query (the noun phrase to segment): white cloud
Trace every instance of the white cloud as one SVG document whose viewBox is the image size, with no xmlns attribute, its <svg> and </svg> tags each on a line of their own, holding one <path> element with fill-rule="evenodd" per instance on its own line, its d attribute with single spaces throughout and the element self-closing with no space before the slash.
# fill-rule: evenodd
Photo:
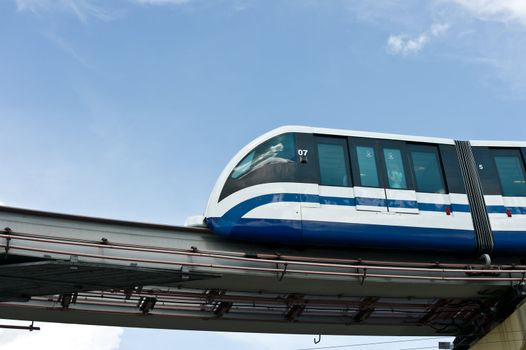
<svg viewBox="0 0 526 350">
<path fill-rule="evenodd" d="M 120 344 L 120 339 L 123 332 L 123 328 L 113 327 L 91 326 L 66 324 L 44 323 L 36 322 L 35 326 L 41 327 L 40 331 L 29 332 L 18 330 L 0 330 L 0 342 L 2 350 L 34 349 L 45 350 L 68 350 L 72 349 L 81 350 L 115 350 L 119 348 Z M 12 324 L 28 326 L 29 322 L 5 320 L 0 320 L 1 324 Z"/>
<path fill-rule="evenodd" d="M 526 26 L 526 1 L 522 0 L 444 0 L 447 2 L 451 2 L 461 6 L 473 15 L 480 20 L 488 21 L 511 22 L 517 22 L 525 26 Z"/>
<path fill-rule="evenodd" d="M 71 14 L 77 17 L 81 22 L 86 23 L 90 17 L 103 21 L 108 21 L 115 18 L 115 14 L 98 5 L 93 0 L 15 0 L 16 2 L 17 10 L 21 12 L 31 12 L 37 14 L 45 14 L 57 12 L 63 12 Z"/>
<path fill-rule="evenodd" d="M 408 38 L 403 35 L 393 35 L 389 36 L 387 43 L 387 49 L 389 53 L 395 54 L 399 54 L 403 55 L 414 54 L 418 53 L 425 45 L 428 41 L 428 35 L 422 34 L 417 37 L 413 38 Z"/>
<path fill-rule="evenodd" d="M 429 30 L 411 38 L 404 34 L 396 35 L 390 35 L 387 41 L 387 51 L 392 54 L 399 55 L 404 55 L 416 54 L 422 50 L 429 42 L 431 38 L 440 36 L 447 32 L 449 28 L 449 24 L 441 23 L 436 23 L 431 26 Z"/>
</svg>

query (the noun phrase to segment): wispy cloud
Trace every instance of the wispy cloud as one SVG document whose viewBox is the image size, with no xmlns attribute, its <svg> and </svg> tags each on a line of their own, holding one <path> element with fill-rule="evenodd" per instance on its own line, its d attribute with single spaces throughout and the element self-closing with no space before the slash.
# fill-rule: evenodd
<svg viewBox="0 0 526 350">
<path fill-rule="evenodd" d="M 430 31 L 431 35 L 435 36 L 436 37 L 441 35 L 447 32 L 450 26 L 446 23 L 436 23 L 431 26 Z"/>
<path fill-rule="evenodd" d="M 447 32 L 449 25 L 444 23 L 437 23 L 432 25 L 428 31 L 421 33 L 414 37 L 410 37 L 404 34 L 394 35 L 390 35 L 387 41 L 387 51 L 392 54 L 397 55 L 404 55 L 417 54 L 429 43 L 431 38 L 440 36 Z"/>
<path fill-rule="evenodd" d="M 445 2 L 450 2 L 460 6 L 469 12 L 474 16 L 480 20 L 487 21 L 510 22 L 515 22 L 520 24 L 526 26 L 526 1 L 522 0 L 441 0 Z"/>
<path fill-rule="evenodd" d="M 345 7 L 357 21 L 388 33 L 385 46 L 386 52 L 392 55 L 407 56 L 420 54 L 440 37 L 440 50 L 433 51 L 445 59 L 457 61 L 475 68 L 482 84 L 489 88 L 497 90 L 500 97 L 526 99 L 526 0 L 439 0 L 425 1 L 380 0 L 372 2 L 362 2 L 351 0 L 344 0 Z"/>
<path fill-rule="evenodd" d="M 192 1 L 193 0 L 131 0 L 133 1 L 140 4 L 147 5 L 180 5 L 188 3 Z"/>
<path fill-rule="evenodd" d="M 457 23 L 460 28 L 470 30 L 469 35 L 458 39 L 463 48 L 463 59 L 490 68 L 481 79 L 486 86 L 495 90 L 501 97 L 526 99 L 526 1 L 522 0 L 440 0 L 443 9 L 458 16 Z M 507 85 L 507 89 L 502 90 L 502 81 Z"/>
<path fill-rule="evenodd" d="M 86 23 L 91 18 L 103 21 L 109 21 L 114 19 L 117 17 L 115 13 L 105 8 L 91 0 L 15 0 L 16 2 L 17 10 L 21 12 L 30 12 L 36 14 L 48 14 L 60 12 L 72 14 L 78 18 L 81 22 Z"/>
<path fill-rule="evenodd" d="M 61 36 L 54 32 L 45 32 L 43 35 L 56 47 L 65 53 L 76 61 L 76 62 L 89 69 L 94 70 L 94 68 L 84 57 L 80 55 L 74 47 L 65 39 Z"/>
</svg>

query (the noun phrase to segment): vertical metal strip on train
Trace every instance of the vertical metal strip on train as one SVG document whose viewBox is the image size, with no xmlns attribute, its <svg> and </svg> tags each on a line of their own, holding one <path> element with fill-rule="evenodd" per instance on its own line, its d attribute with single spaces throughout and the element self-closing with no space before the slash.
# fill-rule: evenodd
<svg viewBox="0 0 526 350">
<path fill-rule="evenodd" d="M 472 152 L 470 141 L 455 141 L 458 156 L 462 175 L 466 189 L 476 236 L 477 240 L 477 249 L 479 254 L 490 253 L 493 249 L 493 236 L 488 214 L 486 208 L 482 187 L 477 168 L 474 156 Z"/>
</svg>

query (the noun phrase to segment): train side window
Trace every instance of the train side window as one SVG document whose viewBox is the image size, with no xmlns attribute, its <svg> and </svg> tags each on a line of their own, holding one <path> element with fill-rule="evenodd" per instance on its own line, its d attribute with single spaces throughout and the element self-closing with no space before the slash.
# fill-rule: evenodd
<svg viewBox="0 0 526 350">
<path fill-rule="evenodd" d="M 291 163 L 296 161 L 296 157 L 293 134 L 283 134 L 271 139 L 257 147 L 250 153 L 235 167 L 230 176 L 233 179 L 238 179 L 266 165 L 284 163 Z"/>
<path fill-rule="evenodd" d="M 389 188 L 396 189 L 408 189 L 407 184 L 403 161 L 402 158 L 402 153 L 400 149 L 390 148 L 384 148 L 383 151 L 384 155 L 384 159 L 387 172 L 387 176 L 388 184 Z"/>
<path fill-rule="evenodd" d="M 346 149 L 347 149 L 345 140 L 341 140 L 335 139 L 330 142 L 325 142 L 322 138 L 317 145 L 320 170 L 320 184 L 330 186 L 350 186 L 349 170 L 348 159 Z"/>
<path fill-rule="evenodd" d="M 494 150 L 494 158 L 503 196 L 526 196 L 526 179 L 523 161 L 519 151 L 517 150 Z"/>
<path fill-rule="evenodd" d="M 436 148 L 432 146 L 426 146 L 421 145 L 412 147 L 411 152 L 411 157 L 416 183 L 416 189 L 418 192 L 437 193 L 446 193 L 442 170 Z"/>
<path fill-rule="evenodd" d="M 376 160 L 374 147 L 362 146 L 356 146 L 355 149 L 356 151 L 358 167 L 360 183 L 361 186 L 370 187 L 378 187 L 380 186 Z"/>
</svg>

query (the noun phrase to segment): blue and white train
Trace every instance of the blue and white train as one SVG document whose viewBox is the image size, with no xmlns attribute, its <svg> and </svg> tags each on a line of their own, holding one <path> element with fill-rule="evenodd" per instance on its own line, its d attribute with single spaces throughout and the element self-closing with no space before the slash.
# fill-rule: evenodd
<svg viewBox="0 0 526 350">
<path fill-rule="evenodd" d="M 299 126 L 285 126 L 271 131 L 256 139 L 240 151 L 225 168 L 212 191 L 204 217 L 205 224 L 216 234 L 238 239 L 286 244 L 348 246 L 366 248 L 427 250 L 460 253 L 507 255 L 523 255 L 526 250 L 526 142 L 458 141 L 446 139 L 325 129 Z M 196 223 L 196 217 L 189 222 Z"/>
</svg>

